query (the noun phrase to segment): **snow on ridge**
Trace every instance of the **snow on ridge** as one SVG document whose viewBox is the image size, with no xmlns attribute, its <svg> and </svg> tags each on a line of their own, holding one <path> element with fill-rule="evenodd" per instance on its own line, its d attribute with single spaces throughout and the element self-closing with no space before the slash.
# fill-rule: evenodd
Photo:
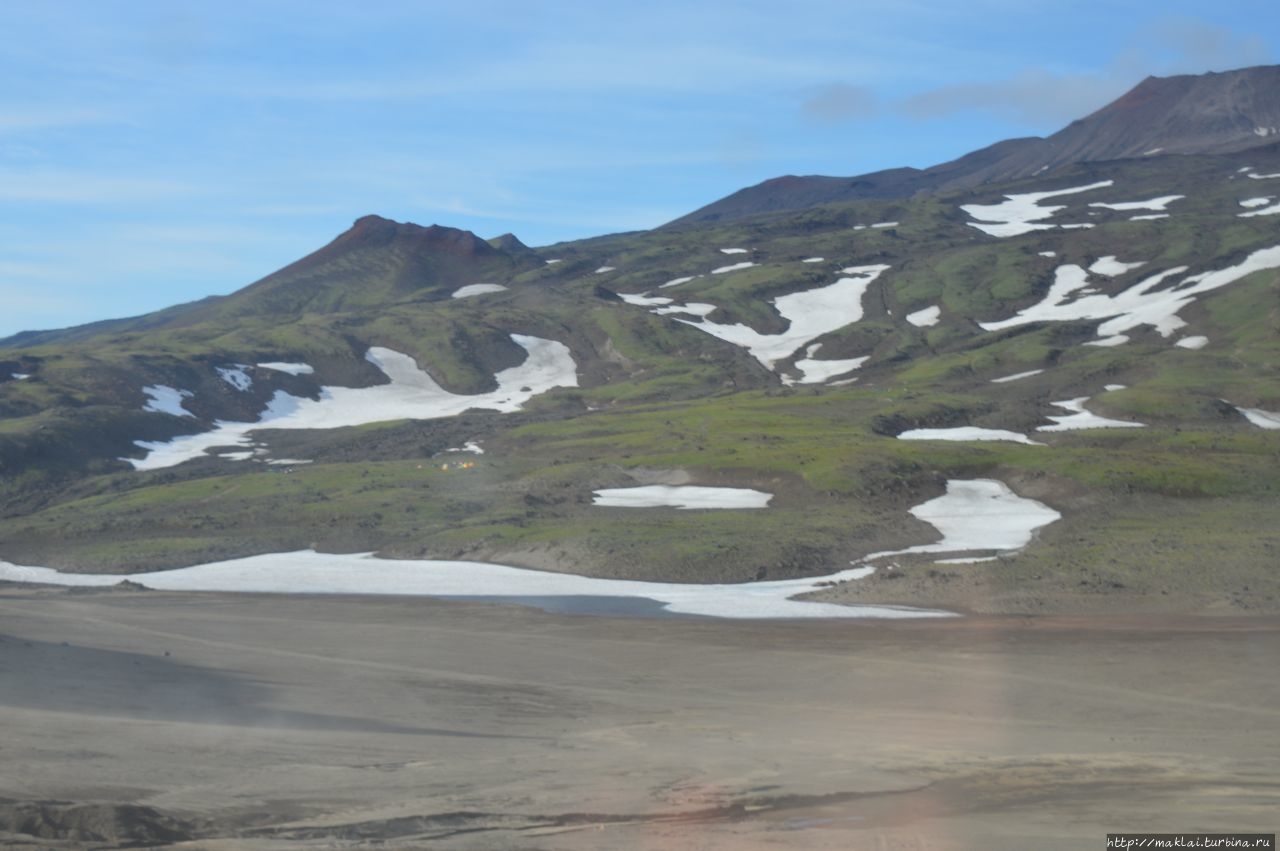
<svg viewBox="0 0 1280 851">
<path fill-rule="evenodd" d="M 1155 274 L 1116 294 L 1077 294 L 1088 285 L 1088 275 L 1080 266 L 1069 264 L 1058 266 L 1055 281 L 1041 302 L 1023 309 L 1009 319 L 978 323 L 984 330 L 995 331 L 1039 321 L 1103 320 L 1097 330 L 1100 339 L 1091 342 L 1103 345 L 1111 344 L 1125 332 L 1143 325 L 1149 325 L 1166 338 L 1186 324 L 1177 313 L 1201 295 L 1231 284 L 1255 272 L 1280 267 L 1280 245 L 1255 251 L 1233 266 L 1192 275 L 1173 285 L 1165 284 L 1168 279 L 1186 272 L 1189 267 L 1179 266 Z"/>
<path fill-rule="evenodd" d="M 420 369 L 412 357 L 381 347 L 370 347 L 365 357 L 391 380 L 389 384 L 363 388 L 323 387 L 318 401 L 277 391 L 256 422 L 217 421 L 213 430 L 166 441 L 134 441 L 148 453 L 143 459 L 124 458 L 137 470 L 166 468 L 205 455 L 208 449 L 225 446 L 248 447 L 252 443 L 249 433 L 259 429 L 318 429 L 343 427 L 400 419 L 430 419 L 448 417 L 476 407 L 507 412 L 519 410 L 528 399 L 557 387 L 577 387 L 576 365 L 567 346 L 558 342 L 513 333 L 510 338 L 528 353 L 523 364 L 500 371 L 495 376 L 497 390 L 470 396 L 450 393 L 439 386 L 430 375 Z"/>
<path fill-rule="evenodd" d="M 182 406 L 183 399 L 190 398 L 194 395 L 191 391 L 180 390 L 164 385 L 153 385 L 142 388 L 142 392 L 151 398 L 144 405 L 142 409 L 148 412 L 163 413 L 181 417 L 195 417 L 192 413 Z"/>
<path fill-rule="evenodd" d="M 758 509 L 767 507 L 774 494 L 743 488 L 693 486 L 689 485 L 648 485 L 632 487 L 602 489 L 594 491 L 593 505 L 607 507 L 641 508 L 654 507 L 670 507 L 683 510 L 702 509 Z"/>
<path fill-rule="evenodd" d="M 1079 193 L 1112 186 L 1115 181 L 1107 180 L 1086 185 L 1051 191 L 1004 195 L 1005 201 L 996 204 L 984 205 L 977 204 L 961 205 L 961 209 L 976 221 L 967 224 L 995 237 L 1003 238 L 1016 236 L 1038 230 L 1052 229 L 1061 225 L 1043 223 L 1039 220 L 1046 219 L 1067 207 L 1063 206 L 1040 207 L 1039 202 L 1050 198 Z"/>
<path fill-rule="evenodd" d="M 1036 369 L 1027 371 L 992 379 L 991 378 L 990 383 L 1005 383 L 1019 380 L 1024 378 L 1031 377 L 1043 373 L 1044 369 Z"/>
<path fill-rule="evenodd" d="M 1110 419 L 1091 413 L 1085 409 L 1084 404 L 1091 398 L 1087 396 L 1051 403 L 1072 412 L 1068 415 L 1047 417 L 1053 420 L 1054 424 L 1037 427 L 1037 431 L 1048 432 L 1101 428 L 1144 428 L 1145 424 L 1135 422 Z"/>
<path fill-rule="evenodd" d="M 1026 435 L 1006 430 L 975 427 L 954 427 L 950 428 L 928 428 L 907 430 L 897 435 L 897 439 L 906 440 L 981 441 L 1002 441 L 1015 442 L 1030 445 L 1045 445 L 1038 442 L 1030 440 Z"/>
<path fill-rule="evenodd" d="M 456 299 L 461 299 L 479 295 L 507 291 L 507 286 L 489 283 L 478 283 L 464 286 L 456 290 L 451 294 L 451 298 Z"/>
<path fill-rule="evenodd" d="M 917 327 L 929 327 L 937 325 L 940 320 L 941 310 L 939 305 L 933 305 L 909 314 L 905 318 L 907 322 Z"/>
<path fill-rule="evenodd" d="M 1093 202 L 1088 205 L 1094 208 L 1103 208 L 1118 211 L 1129 211 L 1146 210 L 1158 212 L 1164 212 L 1169 204 L 1187 197 L 1183 195 L 1167 195 L 1143 201 L 1125 202 Z"/>
<path fill-rule="evenodd" d="M 308 364 L 302 363 L 278 362 L 257 363 L 256 367 L 278 371 L 297 376 L 313 374 L 315 369 Z"/>
</svg>

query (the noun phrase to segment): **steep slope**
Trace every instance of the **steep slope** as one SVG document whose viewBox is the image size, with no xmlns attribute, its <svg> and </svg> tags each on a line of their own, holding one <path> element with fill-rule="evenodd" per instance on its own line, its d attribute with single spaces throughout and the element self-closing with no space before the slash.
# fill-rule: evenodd
<svg viewBox="0 0 1280 851">
<path fill-rule="evenodd" d="M 1228 72 L 1145 79 L 1125 95 L 1049 137 L 1006 140 L 950 162 L 923 169 L 897 169 L 848 178 L 814 176 L 774 178 L 721 199 L 669 223 L 668 227 L 728 220 L 763 213 L 802 209 L 816 204 L 877 198 L 906 198 L 918 193 L 961 189 L 1053 172 L 1067 165 L 1146 156 L 1235 152 L 1274 143 L 1280 135 L 1280 66 L 1261 66 Z"/>
</svg>

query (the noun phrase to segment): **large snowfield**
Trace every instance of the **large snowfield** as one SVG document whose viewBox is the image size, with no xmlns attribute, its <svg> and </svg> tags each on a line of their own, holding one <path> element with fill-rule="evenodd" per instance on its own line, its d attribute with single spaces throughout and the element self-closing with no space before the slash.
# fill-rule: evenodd
<svg viewBox="0 0 1280 851">
<path fill-rule="evenodd" d="M 819 577 L 734 584 L 682 584 L 603 579 L 475 562 L 382 559 L 369 554 L 328 554 L 309 551 L 263 555 L 166 571 L 117 575 L 70 573 L 0 561 L 0 580 L 70 586 L 109 586 L 127 580 L 158 590 L 263 593 L 322 593 L 481 598 L 600 597 L 659 601 L 671 613 L 745 619 L 772 618 L 891 618 L 952 616 L 949 612 L 893 606 L 847 606 L 790 599 L 798 595 L 869 576 L 873 569 L 862 562 L 913 553 L 1015 550 L 1028 545 L 1037 529 L 1060 518 L 1059 513 L 1036 501 L 1022 498 L 996 480 L 951 480 L 944 495 L 913 508 L 910 513 L 940 530 L 941 541 L 902 550 L 869 555 L 851 562 L 861 566 Z"/>
</svg>

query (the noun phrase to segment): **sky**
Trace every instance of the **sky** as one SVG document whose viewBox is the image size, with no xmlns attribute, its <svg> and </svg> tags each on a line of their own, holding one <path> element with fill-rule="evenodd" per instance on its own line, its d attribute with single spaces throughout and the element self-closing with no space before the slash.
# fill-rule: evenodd
<svg viewBox="0 0 1280 851">
<path fill-rule="evenodd" d="M 1280 17 L 1271 1 L 1105 0 L 777 0 L 608 2 L 328 0 L 43 0 L 39 4 L 5 0 L 0 33 L 0 336 L 141 313 L 214 294 L 231 293 L 327 243 L 363 214 L 469 229 L 486 238 L 511 231 L 531 246 L 657 226 L 751 184 L 783 174 L 853 175 L 890 167 L 933 165 L 1005 138 L 1051 133 L 1115 98 L 1147 76 L 1219 71 L 1280 61 Z"/>
</svg>

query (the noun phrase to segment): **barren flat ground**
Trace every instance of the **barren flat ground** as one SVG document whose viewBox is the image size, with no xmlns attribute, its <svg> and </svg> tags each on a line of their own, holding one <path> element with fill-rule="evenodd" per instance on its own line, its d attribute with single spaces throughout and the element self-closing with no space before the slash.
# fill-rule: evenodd
<svg viewBox="0 0 1280 851">
<path fill-rule="evenodd" d="M 1280 824 L 1280 619 L 1173 616 L 973 617 L 926 621 L 755 622 L 563 616 L 516 607 L 416 599 L 93 591 L 0 586 L 0 846 L 23 848 L 168 847 L 190 849 L 430 848 L 455 849 L 1100 849 L 1108 831 L 1275 831 Z"/>
</svg>

